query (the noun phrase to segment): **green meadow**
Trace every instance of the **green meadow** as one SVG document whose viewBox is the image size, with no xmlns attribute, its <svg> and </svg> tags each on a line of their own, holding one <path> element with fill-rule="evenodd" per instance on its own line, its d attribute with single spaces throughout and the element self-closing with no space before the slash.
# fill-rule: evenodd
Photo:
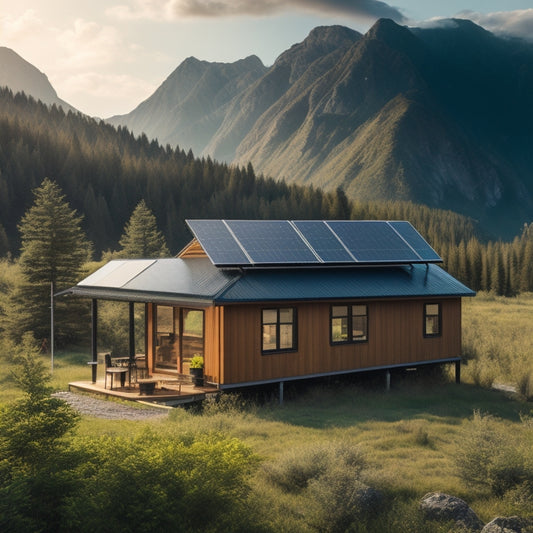
<svg viewBox="0 0 533 533">
<path fill-rule="evenodd" d="M 525 295 L 509 299 L 482 294 L 473 299 L 464 299 L 463 311 L 465 363 L 462 370 L 462 385 L 455 385 L 451 371 L 393 373 L 391 390 L 386 391 L 384 375 L 363 375 L 319 381 L 286 384 L 284 405 L 278 405 L 275 387 L 254 393 L 223 394 L 217 401 L 205 401 L 203 406 L 172 409 L 167 419 L 138 422 L 105 420 L 82 416 L 74 433 L 80 439 L 96 435 L 119 439 L 141 439 L 148 433 L 179 440 L 202 435 L 219 435 L 241 442 L 254 456 L 253 464 L 247 471 L 245 505 L 258 531 L 410 531 L 449 531 L 449 524 L 425 523 L 416 506 L 426 492 L 440 491 L 464 498 L 485 523 L 498 515 L 519 514 L 533 519 L 533 407 L 531 389 L 533 377 L 533 295 Z M 89 379 L 88 350 L 56 352 L 52 382 L 54 388 L 65 390 L 69 381 Z M 5 404 L 20 394 L 8 377 L 9 367 L 4 357 L 1 362 L 1 402 Z M 374 488 L 380 496 L 370 503 L 360 499 L 353 486 Z M 507 390 L 495 389 L 494 385 L 507 385 Z"/>
</svg>

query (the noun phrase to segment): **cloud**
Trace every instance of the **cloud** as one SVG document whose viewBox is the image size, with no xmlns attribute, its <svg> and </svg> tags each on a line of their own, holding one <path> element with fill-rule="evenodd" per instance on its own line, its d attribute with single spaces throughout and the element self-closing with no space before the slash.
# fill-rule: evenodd
<svg viewBox="0 0 533 533">
<path fill-rule="evenodd" d="M 519 10 L 503 12 L 495 12 L 486 14 L 470 11 L 464 11 L 455 16 L 457 18 L 465 18 L 471 20 L 489 31 L 496 34 L 509 36 L 520 37 L 533 42 L 533 9 L 526 9 L 524 10 Z"/>
<path fill-rule="evenodd" d="M 364 18 L 373 19 L 385 17 L 401 22 L 406 19 L 399 10 L 379 0 L 210 0 L 135 0 L 134 6 L 118 5 L 107 10 L 107 14 L 123 19 L 137 19 L 178 20 L 186 18 L 208 18 L 246 16 L 266 16 L 273 15 L 283 12 L 302 12 L 326 14 L 345 15 L 356 18 Z"/>
<path fill-rule="evenodd" d="M 57 40 L 58 44 L 64 49 L 64 54 L 60 60 L 58 57 L 58 63 L 73 68 L 87 68 L 106 65 L 115 60 L 117 56 L 121 56 L 125 47 L 118 32 L 115 28 L 108 26 L 102 26 L 96 23 L 83 20 L 84 19 L 76 19 L 72 27 L 63 31 L 58 35 Z"/>
<path fill-rule="evenodd" d="M 21 40 L 35 34 L 43 29 L 43 23 L 37 16 L 36 11 L 31 9 L 26 11 L 18 17 L 6 16 L 0 16 L 0 26 L 3 39 L 7 39 L 15 41 Z"/>
</svg>

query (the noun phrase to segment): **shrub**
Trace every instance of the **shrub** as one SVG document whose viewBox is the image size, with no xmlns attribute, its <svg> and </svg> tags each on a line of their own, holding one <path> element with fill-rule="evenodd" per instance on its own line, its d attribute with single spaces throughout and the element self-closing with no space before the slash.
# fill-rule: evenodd
<svg viewBox="0 0 533 533">
<path fill-rule="evenodd" d="M 485 415 L 475 412 L 473 417 L 462 431 L 460 449 L 456 456 L 457 469 L 460 477 L 468 484 L 489 488 L 492 493 L 499 496 L 524 483 L 533 482 L 533 452 L 528 444 L 527 433 L 532 431 L 523 423 L 521 432 L 510 436 L 501 424 L 490 415 Z"/>
</svg>

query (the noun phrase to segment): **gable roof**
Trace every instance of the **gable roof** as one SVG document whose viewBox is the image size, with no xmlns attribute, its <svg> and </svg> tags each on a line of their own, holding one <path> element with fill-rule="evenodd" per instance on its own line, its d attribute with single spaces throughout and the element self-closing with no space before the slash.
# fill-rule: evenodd
<svg viewBox="0 0 533 533">
<path fill-rule="evenodd" d="M 474 296 L 474 292 L 433 263 L 442 260 L 408 222 L 358 221 L 220 221 L 187 221 L 196 238 L 182 253 L 183 257 L 159 259 L 113 260 L 65 292 L 89 298 L 199 306 L 220 305 L 233 303 L 392 298 Z"/>
<path fill-rule="evenodd" d="M 388 298 L 473 296 L 475 293 L 436 265 L 423 265 L 345 268 L 339 267 L 332 268 L 227 270 L 215 267 L 208 258 L 136 260 L 112 261 L 67 291 L 71 294 L 90 298 L 170 304 L 203 306 L 250 302 L 333 300 Z"/>
</svg>

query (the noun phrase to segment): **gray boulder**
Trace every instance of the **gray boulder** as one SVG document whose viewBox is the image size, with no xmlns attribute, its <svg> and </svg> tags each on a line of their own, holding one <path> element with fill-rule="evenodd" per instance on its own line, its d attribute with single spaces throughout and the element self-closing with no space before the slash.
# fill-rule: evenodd
<svg viewBox="0 0 533 533">
<path fill-rule="evenodd" d="M 457 527 L 466 529 L 472 531 L 481 531 L 484 524 L 477 516 L 464 500 L 447 494 L 436 492 L 425 494 L 422 499 L 419 506 L 426 519 L 440 521 L 454 521 Z"/>
<path fill-rule="evenodd" d="M 532 522 L 516 516 L 512 516 L 510 517 L 496 517 L 482 529 L 482 533 L 525 533 L 532 530 L 527 528 L 533 527 Z"/>
</svg>

